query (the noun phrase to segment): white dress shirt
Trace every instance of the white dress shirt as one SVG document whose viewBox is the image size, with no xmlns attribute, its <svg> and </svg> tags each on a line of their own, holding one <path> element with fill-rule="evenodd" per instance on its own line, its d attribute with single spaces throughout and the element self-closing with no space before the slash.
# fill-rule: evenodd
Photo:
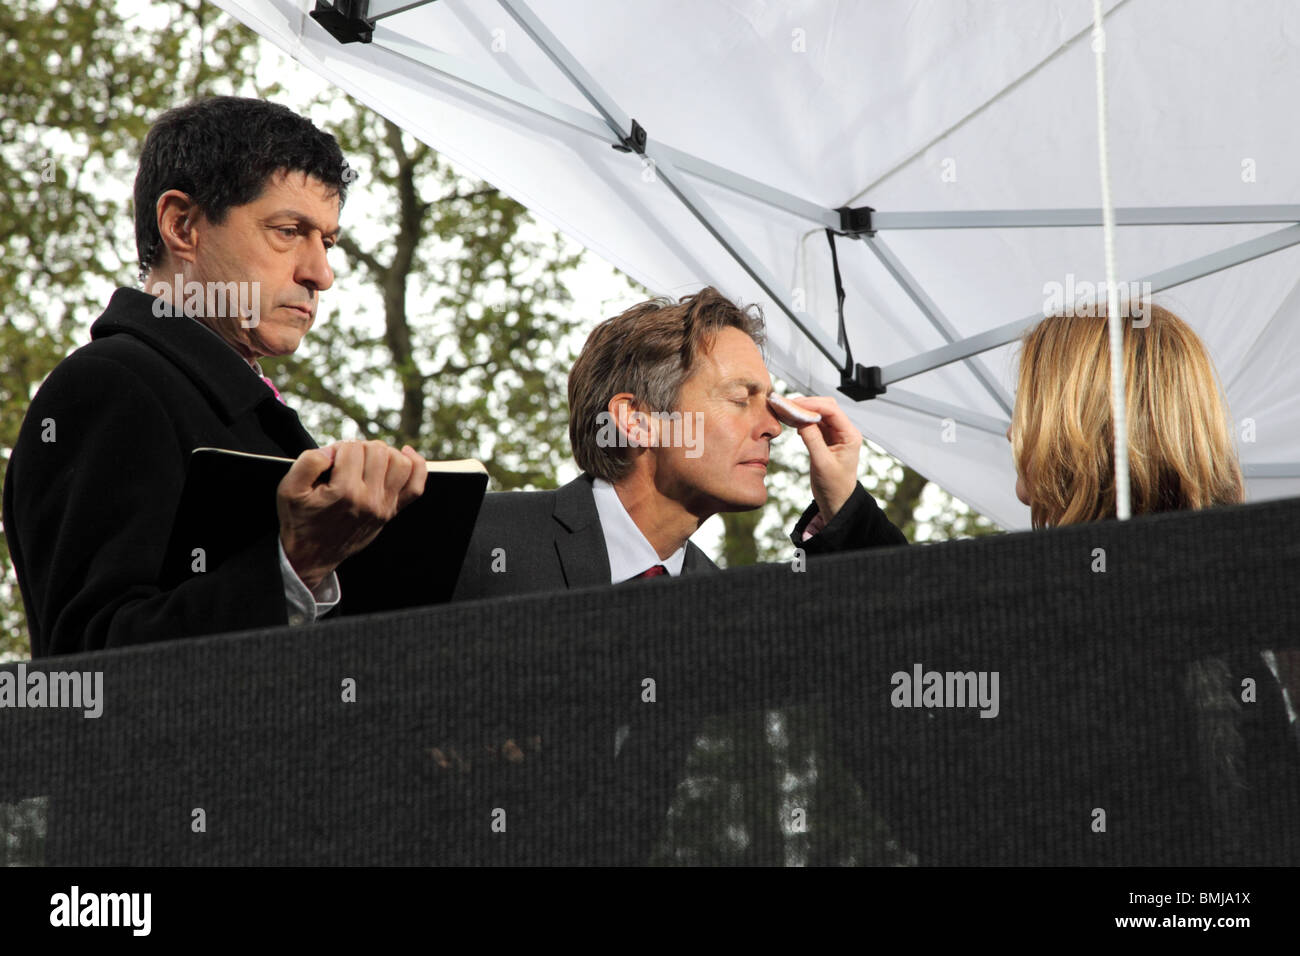
<svg viewBox="0 0 1300 956">
<path fill-rule="evenodd" d="M 340 599 L 340 589 L 336 572 L 332 571 L 313 591 L 300 579 L 290 563 L 284 550 L 282 541 L 278 541 L 280 567 L 286 603 L 288 624 L 294 626 L 311 623 L 335 607 Z"/>
<path fill-rule="evenodd" d="M 680 576 L 686 553 L 686 543 L 668 557 L 661 559 L 624 507 L 614 486 L 603 479 L 595 478 L 593 482 L 593 493 L 608 554 L 612 585 L 635 577 L 656 565 L 663 565 L 671 576 Z"/>
</svg>

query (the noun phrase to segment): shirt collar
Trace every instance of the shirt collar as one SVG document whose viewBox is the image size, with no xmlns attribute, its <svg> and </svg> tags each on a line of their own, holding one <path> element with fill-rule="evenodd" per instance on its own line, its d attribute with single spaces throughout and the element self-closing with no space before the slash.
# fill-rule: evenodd
<svg viewBox="0 0 1300 956">
<path fill-rule="evenodd" d="M 655 565 L 663 564 L 670 575 L 676 576 L 681 573 L 687 549 L 686 543 L 667 558 L 661 559 L 627 511 L 612 484 L 600 478 L 593 480 L 593 495 L 606 545 L 611 574 L 611 583 L 618 583 L 635 577 Z"/>
</svg>

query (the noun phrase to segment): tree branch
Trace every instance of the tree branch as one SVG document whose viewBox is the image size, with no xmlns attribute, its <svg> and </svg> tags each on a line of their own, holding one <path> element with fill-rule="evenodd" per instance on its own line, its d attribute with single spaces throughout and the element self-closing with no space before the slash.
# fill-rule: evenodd
<svg viewBox="0 0 1300 956">
<path fill-rule="evenodd" d="M 490 360 L 474 363 L 457 364 L 448 359 L 435 371 L 422 375 L 421 379 L 426 382 L 436 379 L 448 374 L 461 375 L 471 370 L 480 369 L 487 369 L 496 363 Z"/>
<path fill-rule="evenodd" d="M 375 422 L 360 404 L 350 400 L 327 385 L 313 374 L 310 373 L 294 380 L 302 386 L 293 390 L 289 393 L 306 400 L 319 402 L 333 408 L 355 423 L 367 439 L 373 438 L 378 430 Z M 306 366 L 295 362 L 296 371 L 302 371 Z"/>
<path fill-rule="evenodd" d="M 400 127 L 388 120 L 383 118 L 385 130 L 385 140 L 401 167 L 408 166 L 410 161 L 405 151 L 402 141 L 402 133 Z"/>
<path fill-rule="evenodd" d="M 340 234 L 337 240 L 337 244 L 349 258 L 359 261 L 372 271 L 378 279 L 382 280 L 386 277 L 388 270 L 374 255 L 362 249 L 355 240 L 344 234 Z"/>
<path fill-rule="evenodd" d="M 483 197 L 493 196 L 499 193 L 499 190 L 494 187 L 486 187 L 469 193 L 461 194 L 457 190 L 447 194 L 436 201 L 439 205 L 458 200 L 471 200 Z"/>
</svg>

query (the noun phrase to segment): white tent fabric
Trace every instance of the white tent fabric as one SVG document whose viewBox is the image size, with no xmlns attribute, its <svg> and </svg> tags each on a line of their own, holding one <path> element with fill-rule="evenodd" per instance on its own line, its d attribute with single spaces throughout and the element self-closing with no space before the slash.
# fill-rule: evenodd
<svg viewBox="0 0 1300 956">
<path fill-rule="evenodd" d="M 1075 286 L 1104 279 L 1100 225 L 963 228 L 949 215 L 912 230 L 903 211 L 1085 210 L 1100 224 L 1091 0 L 917 0 L 908 3 L 835 0 L 475 0 L 370 0 L 369 16 L 378 15 L 371 43 L 341 44 L 308 15 L 314 0 L 216 0 L 219 5 L 306 66 L 514 198 L 654 291 L 679 296 L 708 283 L 765 309 L 771 370 L 801 392 L 838 395 L 839 369 L 794 325 L 787 308 L 837 357 L 835 293 L 825 226 L 838 223 L 837 207 L 869 205 L 876 210 L 874 238 L 838 238 L 849 344 L 857 364 L 883 367 L 888 391 L 872 401 L 841 400 L 865 435 L 1008 529 L 1028 527 L 1028 509 L 1019 503 L 1005 430 L 1015 383 L 1015 335 L 974 357 L 894 380 L 903 361 L 1042 312 L 1050 283 Z M 1300 494 L 1300 231 L 1300 127 L 1290 119 L 1300 96 L 1300 6 L 1289 0 L 1107 0 L 1106 55 L 1112 188 L 1119 217 L 1117 260 L 1122 278 L 1180 281 L 1154 299 L 1182 315 L 1206 341 L 1227 390 L 1252 501 Z M 647 131 L 646 157 L 612 149 L 632 117 Z M 1125 225 L 1144 215 L 1176 225 Z M 1214 255 L 1265 235 L 1260 245 Z"/>
</svg>

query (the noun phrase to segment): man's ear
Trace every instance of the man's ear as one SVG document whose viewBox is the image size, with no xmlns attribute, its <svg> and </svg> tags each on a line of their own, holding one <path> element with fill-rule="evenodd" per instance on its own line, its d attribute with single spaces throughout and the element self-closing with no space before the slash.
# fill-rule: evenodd
<svg viewBox="0 0 1300 956">
<path fill-rule="evenodd" d="M 197 254 L 197 245 L 194 227 L 201 215 L 197 206 L 185 192 L 173 189 L 160 194 L 156 204 L 157 225 L 161 240 L 168 254 L 178 261 L 195 262 Z"/>
<path fill-rule="evenodd" d="M 639 409 L 635 397 L 630 393 L 619 393 L 611 398 L 608 407 L 612 421 L 626 439 L 628 447 L 652 447 L 655 437 L 652 430 L 654 423 L 651 417 Z"/>
</svg>

